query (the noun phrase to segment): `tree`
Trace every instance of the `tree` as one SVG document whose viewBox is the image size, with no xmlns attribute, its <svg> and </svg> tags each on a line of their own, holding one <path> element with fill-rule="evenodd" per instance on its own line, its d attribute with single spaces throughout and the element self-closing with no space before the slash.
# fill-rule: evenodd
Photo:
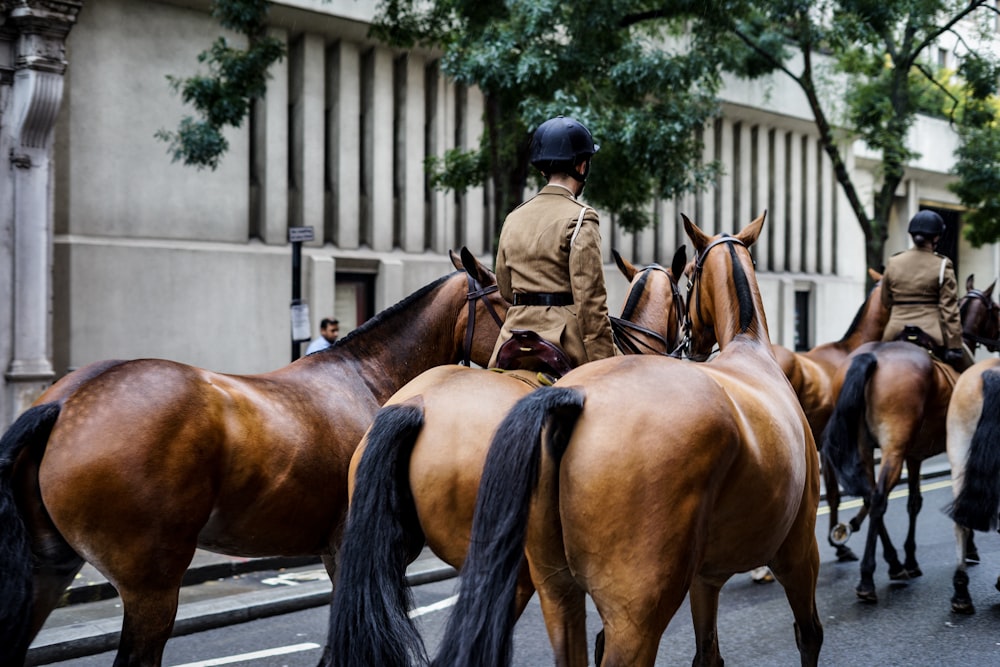
<svg viewBox="0 0 1000 667">
<path fill-rule="evenodd" d="M 182 95 L 183 102 L 193 105 L 199 113 L 199 118 L 188 116 L 182 119 L 177 131 L 158 130 L 156 137 L 169 143 L 169 151 L 174 159 L 192 167 L 215 169 L 229 145 L 222 132 L 227 126 L 240 127 L 250 109 L 253 100 L 265 94 L 269 68 L 284 56 L 284 46 L 281 41 L 266 34 L 267 16 L 270 3 L 265 0 L 215 0 L 210 11 L 223 27 L 246 36 L 248 44 L 246 49 L 235 48 L 223 37 L 219 37 L 208 50 L 198 55 L 198 61 L 208 66 L 209 73 L 183 79 L 167 76 L 171 86 Z"/>
<path fill-rule="evenodd" d="M 479 88 L 485 99 L 485 133 L 479 145 L 450 151 L 445 157 L 427 161 L 434 184 L 459 191 L 491 181 L 496 209 L 495 231 L 506 214 L 519 203 L 532 171 L 527 161 L 532 130 L 547 118 L 560 114 L 575 116 L 591 129 L 601 147 L 588 187 L 587 200 L 617 215 L 617 223 L 633 231 L 650 224 L 649 203 L 655 197 L 671 198 L 704 185 L 717 174 L 718 164 L 703 164 L 700 131 L 708 117 L 716 113 L 719 79 L 712 51 L 689 51 L 676 39 L 674 50 L 664 47 L 677 23 L 632 21 L 629 14 L 646 3 L 627 0 L 580 0 L 572 4 L 553 0 L 515 0 L 491 3 L 474 0 L 384 0 L 380 5 L 372 33 L 386 43 L 405 49 L 418 44 L 442 51 L 442 71 L 459 84 Z"/>
<path fill-rule="evenodd" d="M 984 102 L 996 91 L 997 67 L 991 50 L 967 38 L 989 34 L 996 10 L 990 0 L 776 0 L 768 2 L 721 1 L 710 3 L 711 11 L 704 11 L 700 3 L 691 3 L 691 30 L 696 39 L 728 44 L 723 68 L 748 78 L 779 71 L 800 88 L 808 100 L 823 149 L 832 162 L 837 179 L 865 236 L 868 266 L 882 267 L 889 219 L 897 187 L 903 179 L 908 162 L 916 157 L 906 140 L 918 112 L 946 113 L 955 125 L 963 141 L 956 172 L 960 180 L 954 188 L 964 203 L 981 209 L 968 217 L 967 237 L 975 244 L 996 240 L 1000 233 L 1000 171 L 1000 140 L 996 135 L 997 109 Z M 870 215 L 842 158 L 843 138 L 860 138 L 882 155 L 882 165 Z M 949 87 L 947 78 L 930 66 L 930 51 L 946 35 L 956 35 L 962 48 L 956 51 L 965 84 Z M 829 84 L 836 76 L 846 80 L 846 87 L 833 89 Z M 846 107 L 843 117 L 838 115 L 836 104 L 842 101 Z M 982 169 L 989 169 L 993 181 L 983 178 Z M 847 90 L 844 100 L 837 99 L 840 90 Z"/>
</svg>

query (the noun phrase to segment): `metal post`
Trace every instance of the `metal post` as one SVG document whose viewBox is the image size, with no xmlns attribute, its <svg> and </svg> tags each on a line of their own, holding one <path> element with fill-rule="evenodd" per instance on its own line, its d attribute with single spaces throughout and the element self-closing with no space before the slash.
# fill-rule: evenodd
<svg viewBox="0 0 1000 667">
<path fill-rule="evenodd" d="M 309 327 L 308 308 L 301 298 L 301 250 L 303 242 L 312 241 L 314 237 L 313 227 L 289 227 L 289 238 L 292 248 L 292 279 L 291 312 L 292 331 L 291 340 L 291 362 L 296 361 L 301 355 L 301 341 L 309 340 L 311 332 Z"/>
</svg>

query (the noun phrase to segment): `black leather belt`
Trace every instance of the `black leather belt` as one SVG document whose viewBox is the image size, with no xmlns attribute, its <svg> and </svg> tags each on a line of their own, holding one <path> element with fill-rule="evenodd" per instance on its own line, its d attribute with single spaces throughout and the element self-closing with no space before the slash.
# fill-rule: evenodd
<svg viewBox="0 0 1000 667">
<path fill-rule="evenodd" d="M 573 304 L 573 297 L 571 293 L 515 293 L 513 296 L 513 306 L 565 306 Z"/>
</svg>

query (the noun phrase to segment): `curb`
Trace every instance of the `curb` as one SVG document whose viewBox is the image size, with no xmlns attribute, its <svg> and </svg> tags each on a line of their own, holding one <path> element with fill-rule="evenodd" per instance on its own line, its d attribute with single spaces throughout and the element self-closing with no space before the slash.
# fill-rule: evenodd
<svg viewBox="0 0 1000 667">
<path fill-rule="evenodd" d="M 332 596 L 331 583 L 324 581 L 289 587 L 225 596 L 217 599 L 190 603 L 179 606 L 171 637 L 180 636 L 272 616 L 284 614 L 329 604 Z M 117 649 L 122 623 L 121 616 L 41 631 L 28 650 L 26 665 L 36 665 L 69 660 Z M 435 565 L 424 569 L 415 569 L 405 575 L 408 587 L 454 578 L 458 573 L 450 566 Z M 196 583 L 221 576 L 217 572 L 230 570 L 224 563 L 220 567 L 210 566 L 190 571 L 192 580 Z M 240 562 L 236 568 L 240 573 L 267 568 L 258 567 L 266 559 L 257 559 L 248 562 L 258 564 L 257 568 L 244 568 Z M 201 570 L 215 572 L 210 576 L 202 576 Z M 272 559 L 287 563 L 290 559 Z"/>
</svg>

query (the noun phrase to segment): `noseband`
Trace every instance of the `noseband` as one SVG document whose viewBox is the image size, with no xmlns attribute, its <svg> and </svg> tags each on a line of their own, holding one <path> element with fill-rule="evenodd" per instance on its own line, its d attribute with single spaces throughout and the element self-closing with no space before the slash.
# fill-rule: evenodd
<svg viewBox="0 0 1000 667">
<path fill-rule="evenodd" d="M 702 328 L 706 328 L 714 332 L 714 327 L 706 325 L 701 312 L 700 283 L 704 263 L 710 250 L 721 244 L 737 244 L 746 248 L 744 243 L 734 236 L 724 235 L 708 244 L 698 257 L 695 264 L 694 273 L 689 283 L 688 294 L 688 305 L 690 310 L 691 298 L 691 292 L 694 291 L 695 297 L 695 312 Z M 704 361 L 712 354 L 695 356 L 690 354 L 691 336 L 693 326 L 692 319 L 689 312 L 685 322 L 684 348 L 688 350 L 688 358 L 697 361 Z"/>
<path fill-rule="evenodd" d="M 1000 307 L 995 303 L 983 291 L 974 289 L 967 292 L 959 301 L 959 308 L 960 312 L 969 300 L 974 299 L 979 301 L 984 304 L 988 310 L 990 316 L 997 320 Z M 973 333 L 967 333 L 963 331 L 962 337 L 971 343 L 972 352 L 975 353 L 977 347 L 981 344 L 991 352 L 997 352 L 1000 348 L 1000 339 L 983 337 Z"/>
<path fill-rule="evenodd" d="M 627 354 L 641 354 L 644 348 L 652 353 L 680 358 L 684 344 L 683 339 L 677 341 L 673 351 L 664 335 L 635 323 L 624 317 L 617 317 L 611 316 L 613 337 L 617 347 Z M 679 329 L 684 318 L 683 301 L 676 283 L 670 278 L 670 274 L 661 265 L 654 264 L 643 268 L 643 274 L 655 270 L 663 272 L 668 277 L 673 297 L 673 306 Z M 660 345 L 660 349 L 656 349 L 644 340 L 636 335 L 637 333 L 654 340 Z M 627 302 L 631 301 L 631 293 Z M 627 317 L 632 313 L 625 313 Z"/>
<path fill-rule="evenodd" d="M 468 288 L 467 298 L 468 308 L 467 327 L 463 352 L 463 363 L 466 367 L 471 366 L 471 348 L 474 334 L 476 314 L 475 309 L 476 302 L 480 298 L 498 326 L 502 329 L 503 321 L 497 314 L 490 301 L 486 297 L 499 289 L 496 284 L 483 287 L 471 272 L 466 271 Z"/>
</svg>

